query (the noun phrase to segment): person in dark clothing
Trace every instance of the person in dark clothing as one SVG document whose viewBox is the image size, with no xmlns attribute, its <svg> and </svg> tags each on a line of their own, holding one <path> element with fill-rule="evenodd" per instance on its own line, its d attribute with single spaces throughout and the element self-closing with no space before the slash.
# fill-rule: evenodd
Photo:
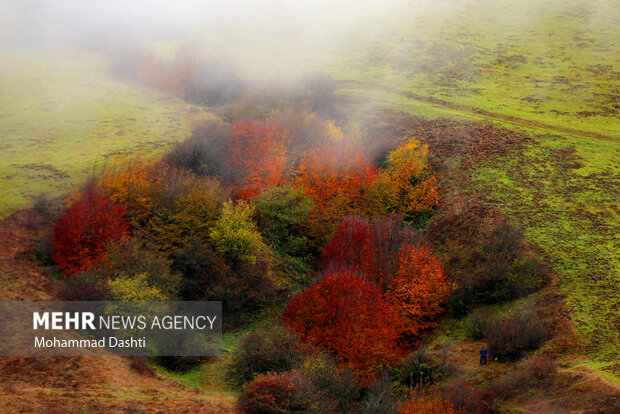
<svg viewBox="0 0 620 414">
<path fill-rule="evenodd" d="M 483 346 L 480 351 L 480 365 L 481 365 L 485 366 L 487 361 L 487 349 Z"/>
</svg>

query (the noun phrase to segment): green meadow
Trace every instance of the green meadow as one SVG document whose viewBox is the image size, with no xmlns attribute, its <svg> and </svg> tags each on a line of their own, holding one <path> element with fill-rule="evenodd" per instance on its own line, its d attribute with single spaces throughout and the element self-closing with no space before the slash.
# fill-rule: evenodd
<svg viewBox="0 0 620 414">
<path fill-rule="evenodd" d="M 67 51 L 47 54 L 12 51 L 2 53 L 0 79 L 0 217 L 4 217 L 16 208 L 24 205 L 41 193 L 60 195 L 88 176 L 98 164 L 118 155 L 142 151 L 148 157 L 161 152 L 171 143 L 184 138 L 191 130 L 191 120 L 203 112 L 169 95 L 132 86 L 115 79 L 107 73 L 107 61 L 102 57 L 82 51 Z"/>
</svg>

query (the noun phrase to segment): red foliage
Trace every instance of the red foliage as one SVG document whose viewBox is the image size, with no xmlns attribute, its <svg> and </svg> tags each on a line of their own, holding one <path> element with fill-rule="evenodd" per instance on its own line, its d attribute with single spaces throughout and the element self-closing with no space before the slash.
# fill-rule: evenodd
<svg viewBox="0 0 620 414">
<path fill-rule="evenodd" d="M 295 387 L 287 374 L 278 374 L 264 375 L 257 376 L 254 380 L 246 384 L 240 396 L 238 405 L 241 412 L 249 414 L 274 413 L 286 413 L 295 408 L 296 393 Z"/>
<path fill-rule="evenodd" d="M 66 210 L 63 216 L 57 221 L 52 241 L 55 251 L 52 257 L 62 272 L 68 276 L 91 267 L 100 259 L 104 252 L 107 243 L 128 235 L 129 225 L 124 216 L 122 206 L 115 204 L 109 196 L 99 191 L 93 183 L 88 183 L 79 196 Z"/>
<path fill-rule="evenodd" d="M 140 78 L 149 85 L 169 91 L 183 98 L 187 98 L 190 94 L 192 86 L 192 80 L 196 73 L 198 67 L 201 62 L 201 57 L 195 48 L 187 46 L 178 50 L 174 59 L 170 62 L 166 62 L 159 59 L 154 54 L 148 54 L 142 61 Z"/>
<path fill-rule="evenodd" d="M 324 265 L 337 265 L 343 267 L 348 267 L 361 270 L 365 251 L 369 242 L 369 224 L 362 218 L 347 217 L 336 225 L 333 236 L 325 245 L 322 252 L 322 256 Z"/>
<path fill-rule="evenodd" d="M 380 286 L 381 290 L 385 292 L 392 283 L 392 279 L 397 272 L 399 267 L 399 262 L 398 258 L 402 247 L 411 245 L 413 241 L 411 234 L 407 233 L 404 229 L 401 221 L 391 217 L 375 217 L 373 222 L 369 228 L 368 241 L 365 245 L 364 253 L 362 256 L 362 268 L 366 273 L 368 279 L 374 281 Z"/>
<path fill-rule="evenodd" d="M 348 269 L 330 270 L 312 286 L 295 297 L 288 303 L 288 307 L 283 316 L 283 322 L 297 332 L 302 340 L 326 349 L 335 354 L 348 365 L 352 366 L 362 380 L 369 380 L 383 367 L 389 366 L 397 362 L 402 353 L 396 343 L 402 328 L 400 319 L 389 303 L 383 299 L 380 290 L 375 284 L 366 281 L 353 271 Z"/>
<path fill-rule="evenodd" d="M 401 247 L 411 243 L 411 236 L 404 231 L 402 223 L 392 217 L 375 217 L 373 222 L 369 224 L 363 217 L 347 217 L 337 224 L 332 237 L 325 245 L 322 252 L 323 263 L 325 267 L 333 265 L 344 266 L 363 271 L 368 279 L 377 283 L 382 291 L 386 291 L 399 267 L 398 257 Z"/>
<path fill-rule="evenodd" d="M 231 139 L 231 147 L 227 160 L 228 165 L 236 171 L 236 196 L 248 199 L 255 196 L 267 187 L 281 184 L 286 181 L 284 175 L 286 167 L 285 148 L 281 141 L 280 133 L 276 125 L 270 122 L 259 120 L 237 121 L 233 126 L 233 131 Z"/>
</svg>

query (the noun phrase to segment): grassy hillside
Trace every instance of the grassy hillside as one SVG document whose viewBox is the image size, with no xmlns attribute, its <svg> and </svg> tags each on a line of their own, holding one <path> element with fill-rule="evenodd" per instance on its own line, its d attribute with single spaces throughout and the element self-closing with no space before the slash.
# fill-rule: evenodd
<svg viewBox="0 0 620 414">
<path fill-rule="evenodd" d="M 330 71 L 340 79 L 358 81 L 368 88 L 385 88 L 425 100 L 432 99 L 462 105 L 472 112 L 487 112 L 505 117 L 516 117 L 554 127 L 597 133 L 613 140 L 618 139 L 618 88 L 620 84 L 620 47 L 617 40 L 620 36 L 620 12 L 608 1 L 591 2 L 552 0 L 529 4 L 512 0 L 499 2 L 479 0 L 438 5 L 420 12 L 413 10 L 411 19 L 395 19 L 386 32 L 378 35 L 376 31 L 368 30 L 368 37 L 357 36 Z"/>
<path fill-rule="evenodd" d="M 139 89 L 114 79 L 108 73 L 105 59 L 90 53 L 76 51 L 51 54 L 16 52 L 4 52 L 0 57 L 2 68 L 0 72 L 0 185 L 0 218 L 40 193 L 60 194 L 69 189 L 71 185 L 82 180 L 91 172 L 96 163 L 116 154 L 142 149 L 149 157 L 161 151 L 170 143 L 184 138 L 191 129 L 190 119 L 202 113 L 181 101 L 161 93 Z"/>
<path fill-rule="evenodd" d="M 560 278 L 572 319 L 584 339 L 593 362 L 591 366 L 617 384 L 620 376 L 619 353 L 620 264 L 618 258 L 620 218 L 618 214 L 620 195 L 620 126 L 618 122 L 620 75 L 620 12 L 609 3 L 569 1 L 543 1 L 532 7 L 513 1 L 496 2 L 476 1 L 450 8 L 448 13 L 439 13 L 442 6 L 426 11 L 414 21 L 396 24 L 382 36 L 356 39 L 353 45 L 366 41 L 374 46 L 358 51 L 353 46 L 330 71 L 345 83 L 344 92 L 371 100 L 381 107 L 399 109 L 416 116 L 487 120 L 509 128 L 525 130 L 535 138 L 535 143 L 506 157 L 489 159 L 472 172 L 477 187 L 507 214 L 524 225 L 528 240 L 540 249 Z"/>
</svg>

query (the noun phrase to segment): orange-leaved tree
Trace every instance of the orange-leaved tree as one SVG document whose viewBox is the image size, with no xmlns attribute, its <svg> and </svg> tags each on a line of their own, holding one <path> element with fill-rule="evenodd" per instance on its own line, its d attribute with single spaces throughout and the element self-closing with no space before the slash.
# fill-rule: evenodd
<svg viewBox="0 0 620 414">
<path fill-rule="evenodd" d="M 283 323 L 297 332 L 302 340 L 327 350 L 338 357 L 344 364 L 352 366 L 359 377 L 364 380 L 370 380 L 383 368 L 390 366 L 397 362 L 403 354 L 396 343 L 402 326 L 399 316 L 388 302 L 384 300 L 378 287 L 373 283 L 365 281 L 359 274 L 349 269 L 330 269 L 313 285 L 289 301 L 288 306 L 283 315 Z"/>
<path fill-rule="evenodd" d="M 375 209 L 382 213 L 402 213 L 409 220 L 415 220 L 425 216 L 436 206 L 439 200 L 436 177 L 428 163 L 428 147 L 419 143 L 415 138 L 411 138 L 408 142 L 389 153 L 386 159 L 386 169 L 381 172 L 372 189 L 371 196 Z"/>
<path fill-rule="evenodd" d="M 314 242 L 314 248 L 322 245 L 337 220 L 352 212 L 362 212 L 366 210 L 366 191 L 376 178 L 376 169 L 372 163 L 354 144 L 345 142 L 326 144 L 305 153 L 299 162 L 297 182 L 314 201 L 315 207 L 310 215 L 307 228 L 310 237 Z"/>
<path fill-rule="evenodd" d="M 282 141 L 281 133 L 275 123 L 262 120 L 250 120 L 246 121 L 239 121 L 233 124 L 230 150 L 226 160 L 229 168 L 233 169 L 235 178 L 235 192 L 237 196 L 245 199 L 255 197 L 265 188 L 286 182 L 285 172 L 286 168 L 286 154 L 285 147 Z"/>
<path fill-rule="evenodd" d="M 409 245 L 402 247 L 398 257 L 399 266 L 397 271 L 386 291 L 386 297 L 400 315 L 405 325 L 402 338 L 406 343 L 415 344 L 421 331 L 436 326 L 436 319 L 443 311 L 443 304 L 449 292 L 449 286 L 440 261 L 433 255 L 429 248 L 422 246 Z"/>
<path fill-rule="evenodd" d="M 99 190 L 94 182 L 89 181 L 57 221 L 52 240 L 54 251 L 52 258 L 64 274 L 70 276 L 94 266 L 104 254 L 107 243 L 129 235 L 128 231 L 129 225 L 124 216 L 123 206 L 114 203 L 110 197 Z"/>
</svg>

